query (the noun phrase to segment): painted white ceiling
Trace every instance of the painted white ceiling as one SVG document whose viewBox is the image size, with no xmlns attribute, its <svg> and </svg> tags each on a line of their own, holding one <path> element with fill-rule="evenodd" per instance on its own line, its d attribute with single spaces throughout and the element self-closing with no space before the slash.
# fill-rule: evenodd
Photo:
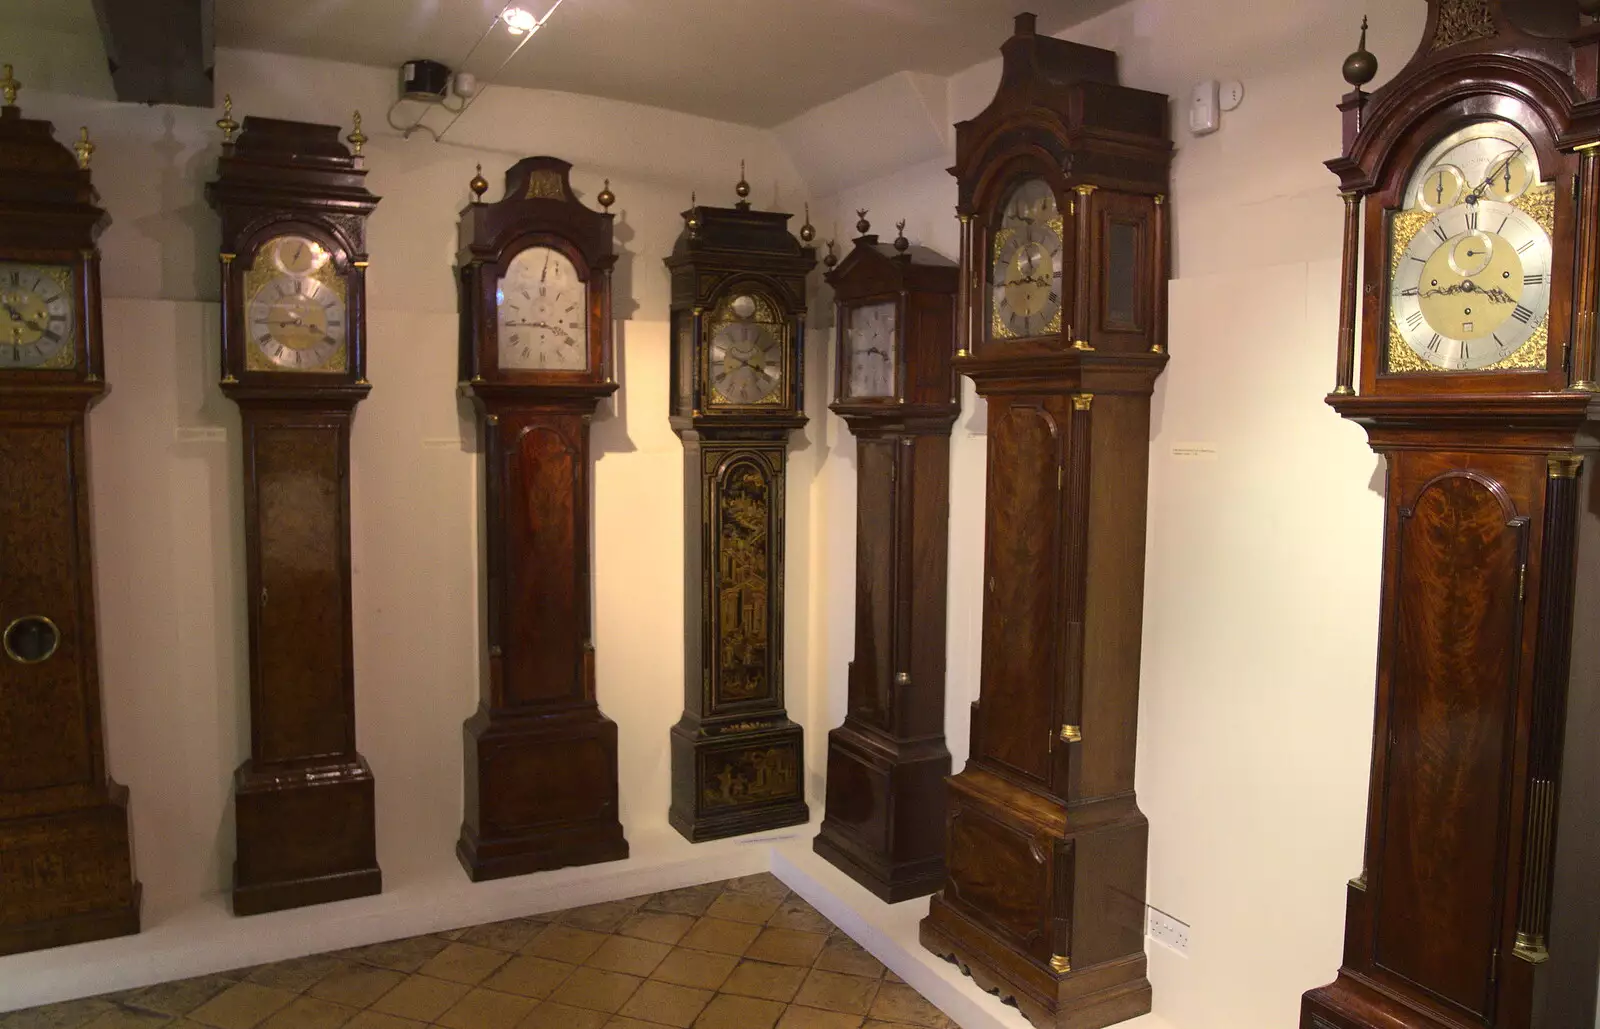
<svg viewBox="0 0 1600 1029">
<path fill-rule="evenodd" d="M 588 94 L 760 126 L 774 126 L 815 106 L 900 70 L 947 74 L 994 56 L 1020 10 L 1036 12 L 1043 32 L 1057 32 L 1112 6 L 1117 0 L 565 0 L 547 26 L 492 80 L 499 83 Z M 303 55 L 389 67 L 423 56 L 457 69 L 506 0 L 215 0 L 215 36 L 219 46 Z M 95 32 L 90 0 L 0 0 L 0 24 L 23 22 L 66 31 Z M 478 50 L 466 68 L 484 77 L 509 53 L 512 40 L 499 29 Z M 554 0 L 514 0 L 541 16 Z"/>
</svg>

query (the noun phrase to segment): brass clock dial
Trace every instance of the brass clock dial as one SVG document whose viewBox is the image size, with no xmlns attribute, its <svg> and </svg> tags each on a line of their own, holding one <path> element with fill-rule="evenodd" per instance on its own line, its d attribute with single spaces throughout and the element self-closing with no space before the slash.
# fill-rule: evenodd
<svg viewBox="0 0 1600 1029">
<path fill-rule="evenodd" d="M 846 311 L 845 339 L 848 365 L 847 374 L 847 395 L 851 398 L 881 398 L 895 396 L 897 324 L 897 304 L 892 301 L 850 307 Z"/>
<path fill-rule="evenodd" d="M 499 366 L 504 369 L 587 371 L 589 360 L 587 287 L 569 256 L 554 248 L 535 245 L 516 255 L 497 287 Z"/>
<path fill-rule="evenodd" d="M 1041 336 L 1061 331 L 1064 226 L 1053 189 L 1042 179 L 1028 179 L 1016 186 L 1003 206 L 1000 222 L 993 233 L 990 274 L 990 337 L 997 339 Z"/>
<path fill-rule="evenodd" d="M 769 303 L 746 293 L 722 302 L 714 316 L 708 356 L 712 403 L 742 406 L 780 405 L 783 401 L 785 382 L 784 331 Z"/>
<path fill-rule="evenodd" d="M 0 262 L 0 370 L 74 368 L 77 354 L 77 327 L 72 294 L 74 278 L 71 269 L 63 266 Z"/>
<path fill-rule="evenodd" d="M 1536 157 L 1528 140 L 1515 126 L 1484 121 L 1457 132 L 1435 147 L 1421 164 L 1408 189 L 1408 206 L 1392 220 L 1389 371 L 1470 371 L 1510 367 L 1542 367 L 1551 291 L 1553 188 L 1540 183 Z"/>
<path fill-rule="evenodd" d="M 250 370 L 301 372 L 343 372 L 346 367 L 347 314 L 344 284 L 331 265 L 328 252 L 320 243 L 295 234 L 272 238 L 257 251 L 255 264 L 246 277 L 246 324 L 249 346 L 247 361 Z"/>
</svg>

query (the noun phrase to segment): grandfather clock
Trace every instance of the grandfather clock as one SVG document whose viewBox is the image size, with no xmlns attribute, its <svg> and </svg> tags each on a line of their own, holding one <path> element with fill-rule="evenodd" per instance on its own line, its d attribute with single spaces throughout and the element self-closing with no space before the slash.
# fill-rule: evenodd
<svg viewBox="0 0 1600 1029">
<path fill-rule="evenodd" d="M 228 112 L 221 121 L 223 153 L 206 196 L 222 219 L 222 391 L 239 405 L 243 428 L 251 753 L 235 774 L 237 836 L 233 912 L 247 915 L 378 893 L 382 877 L 376 861 L 374 779 L 356 745 L 351 600 L 349 442 L 356 404 L 371 390 L 365 376 L 365 221 L 379 200 L 365 188 L 359 115 L 347 150 L 336 126 L 248 117 L 241 133 Z"/>
<path fill-rule="evenodd" d="M 670 258 L 672 339 L 671 423 L 683 442 L 685 462 L 685 712 L 671 731 L 672 795 L 669 822 L 693 842 L 807 822 L 801 727 L 789 719 L 784 708 L 784 577 L 785 473 L 789 435 L 806 423 L 802 400 L 806 277 L 816 264 L 811 225 L 802 227 L 800 242 L 788 233 L 788 214 L 754 211 L 748 201 L 749 185 L 741 178 L 735 208 L 692 206 Z"/>
<path fill-rule="evenodd" d="M 1600 895 L 1592 881 L 1600 860 L 1600 793 L 1595 787 L 1600 651 L 1594 574 L 1578 575 L 1580 554 L 1592 567 L 1600 534 L 1593 465 L 1600 410 L 1595 362 L 1600 253 L 1600 25 L 1580 24 L 1579 5 L 1565 0 L 1432 0 L 1420 47 L 1394 80 L 1371 94 L 1362 88 L 1378 70 L 1364 43 L 1345 63 L 1344 154 L 1331 162 L 1345 202 L 1343 289 L 1334 410 L 1363 426 L 1386 468 L 1386 511 L 1373 744 L 1363 871 L 1348 884 L 1343 963 L 1335 982 L 1304 995 L 1302 1029 L 1576 1029 L 1593 1025 L 1600 954 Z"/>
<path fill-rule="evenodd" d="M 955 263 L 924 247 L 912 246 L 901 233 L 893 243 L 880 243 L 861 211 L 854 248 L 827 273 L 838 315 L 834 411 L 845 420 L 856 439 L 857 497 L 855 656 L 849 666 L 845 722 L 829 734 L 825 817 L 813 849 L 886 901 L 891 903 L 937 891 L 944 876 L 944 780 L 951 768 L 944 736 L 944 710 L 950 430 L 960 410 L 954 370 L 956 295 L 960 270 Z"/>
<path fill-rule="evenodd" d="M 1150 402 L 1154 382 L 1166 363 L 1164 299 L 1168 265 L 1164 216 L 1170 154 L 1167 97 L 1117 85 L 1116 54 L 1036 34 L 1033 15 L 1022 15 L 1005 46 L 1001 86 L 987 110 L 957 127 L 958 212 L 962 225 L 958 368 L 988 401 L 988 454 L 981 690 L 973 710 L 969 762 L 948 784 L 945 880 L 920 928 L 924 946 L 959 963 L 981 985 L 1013 1000 L 1036 1026 L 1104 1027 L 1151 1009 L 1143 937 L 1147 826 L 1134 795 Z"/>
<path fill-rule="evenodd" d="M 618 388 L 612 373 L 613 196 L 607 184 L 597 198 L 604 211 L 588 209 L 572 192 L 569 163 L 552 157 L 529 157 L 509 168 L 501 201 L 482 203 L 488 184 L 479 173 L 470 184 L 475 197 L 459 221 L 463 389 L 478 411 L 484 447 L 486 645 L 479 710 L 466 724 L 466 805 L 457 855 L 474 881 L 625 858 L 629 852 L 618 817 L 617 727 L 597 707 L 591 618 L 589 425 L 598 403 Z"/>
<path fill-rule="evenodd" d="M 127 789 L 108 778 L 104 751 L 96 635 L 86 429 L 87 409 L 104 394 L 98 236 L 105 223 L 87 168 L 93 148 L 85 128 L 72 151 L 54 139 L 50 122 L 23 118 L 15 101 L 20 84 L 5 65 L 0 112 L 0 173 L 0 649 L 0 955 L 139 932 L 140 887 L 132 873 Z"/>
</svg>

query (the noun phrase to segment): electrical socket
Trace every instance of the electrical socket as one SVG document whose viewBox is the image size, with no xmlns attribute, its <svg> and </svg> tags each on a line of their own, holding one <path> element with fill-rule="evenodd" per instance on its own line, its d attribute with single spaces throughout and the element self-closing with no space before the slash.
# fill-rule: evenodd
<svg viewBox="0 0 1600 1029">
<path fill-rule="evenodd" d="M 1152 906 L 1147 908 L 1147 934 L 1149 938 L 1181 954 L 1188 955 L 1189 925 L 1166 913 Z"/>
</svg>

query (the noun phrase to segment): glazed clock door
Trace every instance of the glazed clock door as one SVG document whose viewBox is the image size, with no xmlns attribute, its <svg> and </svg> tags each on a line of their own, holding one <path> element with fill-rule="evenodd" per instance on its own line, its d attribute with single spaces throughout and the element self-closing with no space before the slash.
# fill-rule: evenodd
<svg viewBox="0 0 1600 1029">
<path fill-rule="evenodd" d="M 1061 610 L 1058 578 L 1039 574 L 1039 569 L 1058 564 L 1062 533 L 1061 470 L 1065 454 L 1067 425 L 1058 417 L 1059 398 L 1021 396 L 993 399 L 990 410 L 990 448 L 999 460 L 991 462 L 989 471 L 982 665 L 983 682 L 994 684 L 978 705 L 975 757 L 1044 791 L 1052 786 L 1052 735 L 1040 728 L 1054 724 L 1053 698 L 1059 685 L 1057 644 L 1053 628 Z"/>
</svg>

